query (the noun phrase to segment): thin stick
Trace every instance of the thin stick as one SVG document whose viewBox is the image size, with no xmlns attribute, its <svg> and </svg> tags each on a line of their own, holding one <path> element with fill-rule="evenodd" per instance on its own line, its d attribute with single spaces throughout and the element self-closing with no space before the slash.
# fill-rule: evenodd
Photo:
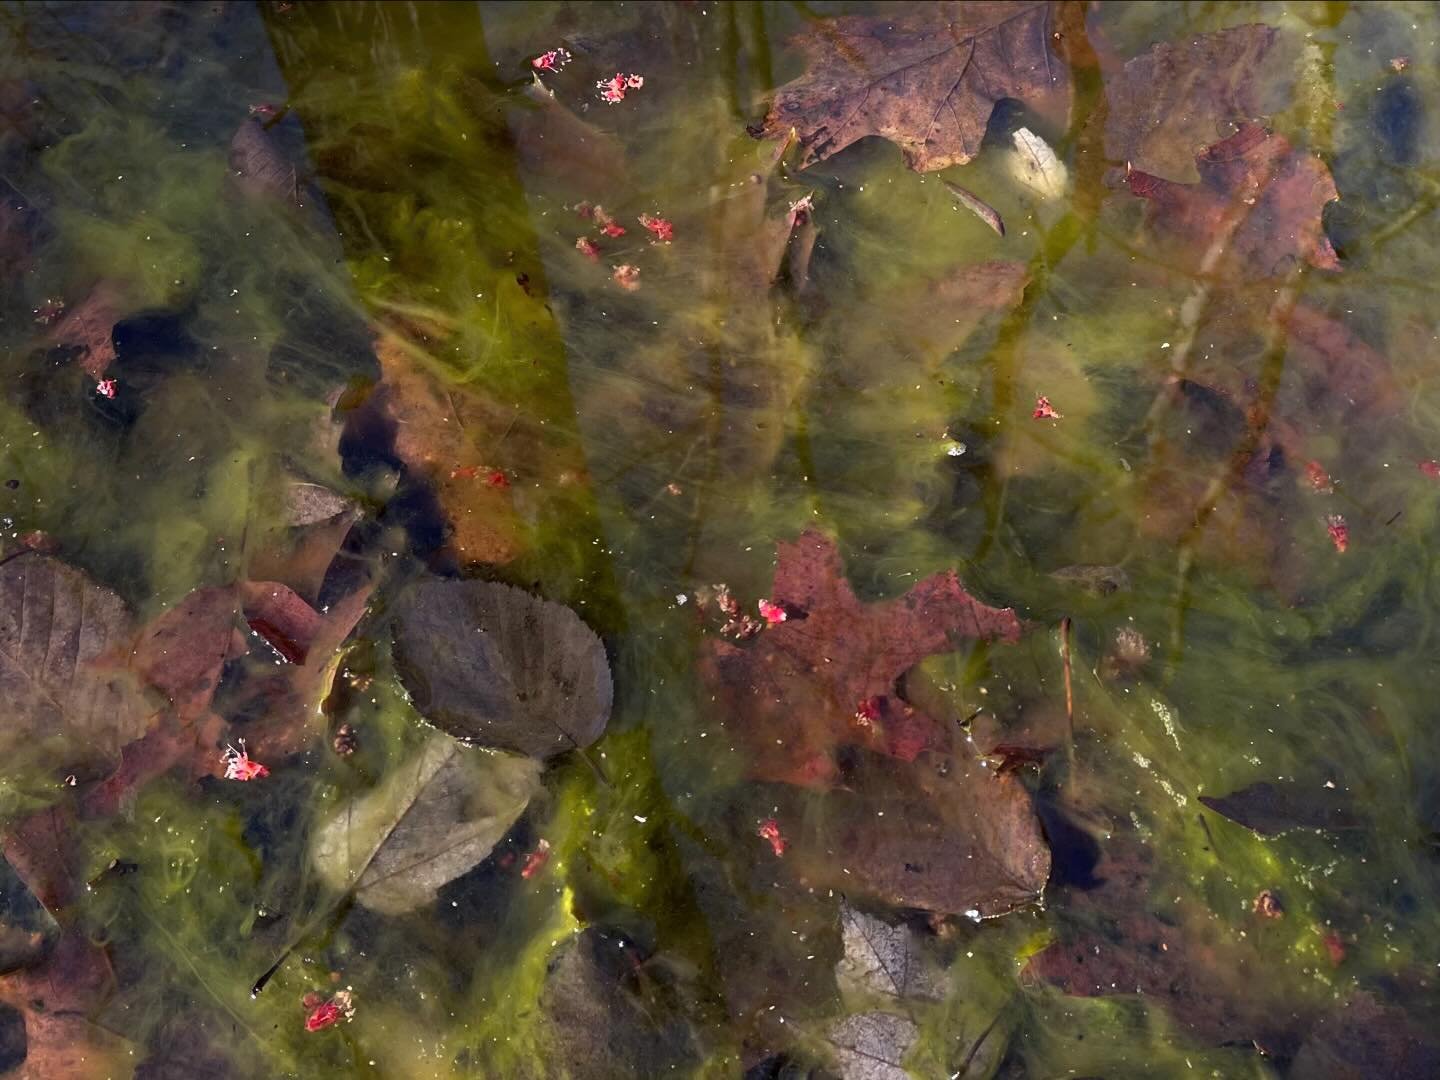
<svg viewBox="0 0 1440 1080">
<path fill-rule="evenodd" d="M 1073 765 L 1074 749 L 1074 716 L 1071 657 L 1070 652 L 1070 642 L 1071 620 L 1069 616 L 1064 616 L 1061 622 L 1061 652 L 1062 658 L 1068 735 L 1067 740 L 1067 757 Z"/>
</svg>

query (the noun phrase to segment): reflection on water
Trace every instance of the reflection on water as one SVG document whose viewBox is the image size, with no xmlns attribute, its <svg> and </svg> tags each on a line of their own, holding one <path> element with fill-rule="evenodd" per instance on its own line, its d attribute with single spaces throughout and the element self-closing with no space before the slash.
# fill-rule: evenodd
<svg viewBox="0 0 1440 1080">
<path fill-rule="evenodd" d="M 1352 4 L 1016 5 L 152 4 L 7 6 L 0 88 L 0 364 L 0 648 L 6 703 L 0 1065 L 30 1076 L 1172 1076 L 1432 1075 L 1439 779 L 1429 707 L 1436 604 L 1430 538 L 1440 506 L 1440 387 L 1433 383 L 1437 29 L 1432 10 Z M 428 660 L 399 680 L 390 643 L 418 582 L 433 577 L 500 581 L 575 611 L 606 646 L 614 708 L 598 742 L 568 703 L 604 693 L 586 632 L 550 607 L 446 601 L 406 617 Z"/>
</svg>

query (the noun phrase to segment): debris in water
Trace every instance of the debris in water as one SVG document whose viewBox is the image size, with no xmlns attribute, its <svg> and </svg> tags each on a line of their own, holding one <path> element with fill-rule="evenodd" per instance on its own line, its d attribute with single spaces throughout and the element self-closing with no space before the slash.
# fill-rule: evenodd
<svg viewBox="0 0 1440 1080">
<path fill-rule="evenodd" d="M 674 233 L 673 223 L 661 217 L 642 213 L 638 218 L 643 227 L 653 234 L 654 242 L 669 244 L 673 239 Z"/>
<path fill-rule="evenodd" d="M 600 256 L 600 251 L 594 242 L 588 238 L 584 237 L 576 239 L 575 248 L 591 260 L 598 261 Z"/>
<path fill-rule="evenodd" d="M 1062 414 L 1055 410 L 1046 396 L 1037 396 L 1035 408 L 1032 414 L 1032 419 L 1062 419 Z"/>
<path fill-rule="evenodd" d="M 631 264 L 623 264 L 613 268 L 612 278 L 619 286 L 627 291 L 636 291 L 639 287 L 640 268 Z"/>
<path fill-rule="evenodd" d="M 250 759 L 244 745 L 244 740 L 240 739 L 238 748 L 228 744 L 221 759 L 225 767 L 224 778 L 229 780 L 248 781 L 263 778 L 269 775 L 269 769 L 264 765 Z"/>
<path fill-rule="evenodd" d="M 1347 552 L 1349 536 L 1347 523 L 1341 514 L 1333 514 L 1326 518 L 1327 531 L 1338 553 Z"/>
<path fill-rule="evenodd" d="M 353 1018 L 355 1010 L 352 991 L 348 988 L 338 992 L 330 999 L 317 1002 L 318 994 L 306 994 L 305 1006 L 311 1010 L 306 1018 L 305 1025 L 307 1031 L 313 1033 L 332 1026 L 343 1019 L 348 1021 Z"/>
<path fill-rule="evenodd" d="M 551 844 L 541 837 L 534 851 L 527 854 L 521 870 L 521 878 L 528 880 L 541 872 L 549 860 L 551 851 Z"/>
<path fill-rule="evenodd" d="M 761 615 L 767 625 L 774 625 L 785 621 L 788 617 L 787 611 L 783 606 L 774 603 L 767 599 L 762 598 L 758 602 L 758 608 Z"/>
<path fill-rule="evenodd" d="M 771 818 L 764 821 L 757 831 L 757 835 L 770 843 L 774 855 L 778 857 L 783 856 L 789 842 L 782 835 L 776 819 Z"/>
<path fill-rule="evenodd" d="M 562 47 L 547 51 L 531 60 L 532 66 L 537 71 L 559 72 L 571 59 L 571 54 Z"/>
<path fill-rule="evenodd" d="M 117 380 L 113 378 L 99 380 L 96 386 L 96 393 L 108 399 L 115 398 L 117 391 Z"/>
<path fill-rule="evenodd" d="M 1328 473 L 1318 461 L 1312 460 L 1307 463 L 1305 468 L 1307 479 L 1313 491 L 1325 494 L 1333 493 L 1334 488 L 1332 480 Z"/>
</svg>

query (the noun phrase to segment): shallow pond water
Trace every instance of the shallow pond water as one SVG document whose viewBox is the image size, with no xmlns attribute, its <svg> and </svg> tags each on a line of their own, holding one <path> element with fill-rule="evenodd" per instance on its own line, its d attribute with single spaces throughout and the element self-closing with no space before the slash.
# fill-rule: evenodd
<svg viewBox="0 0 1440 1080">
<path fill-rule="evenodd" d="M 1436 1075 L 1440 772 L 1434 710 L 1440 460 L 1434 253 L 1440 234 L 1439 20 L 1421 4 L 218 3 L 0 5 L 0 518 L 0 818 L 0 1068 L 31 1077 L 1222 1077 Z"/>
</svg>

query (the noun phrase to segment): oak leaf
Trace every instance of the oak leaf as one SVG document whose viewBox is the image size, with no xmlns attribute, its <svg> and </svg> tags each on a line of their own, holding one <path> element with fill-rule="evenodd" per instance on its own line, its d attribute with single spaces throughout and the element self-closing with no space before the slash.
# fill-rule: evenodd
<svg viewBox="0 0 1440 1080">
<path fill-rule="evenodd" d="M 1071 89 L 1065 66 L 1051 50 L 1052 12 L 1050 3 L 1019 4 L 942 2 L 903 8 L 903 14 L 874 17 L 850 17 L 818 22 L 795 42 L 808 56 L 807 74 L 780 88 L 759 130 L 761 137 L 783 137 L 796 130 L 803 148 L 802 167 L 831 156 L 863 137 L 877 135 L 899 145 L 909 168 L 922 173 L 965 163 L 977 155 L 994 107 L 1002 98 L 1018 99 L 1060 127 L 1065 126 Z"/>
<path fill-rule="evenodd" d="M 834 542 L 816 530 L 807 530 L 794 543 L 780 543 L 771 600 L 789 611 L 791 616 L 746 645 L 711 639 L 700 667 L 727 724 L 752 745 L 752 775 L 822 788 L 833 785 L 839 775 L 834 751 L 848 743 L 907 760 L 947 742 L 935 722 L 909 705 L 896 692 L 899 677 L 927 656 L 951 651 L 965 639 L 1017 641 L 1022 630 L 1013 610 L 990 608 L 967 593 L 952 570 L 921 580 L 902 598 L 865 605 L 855 596 L 844 576 L 840 555 Z"/>
</svg>

